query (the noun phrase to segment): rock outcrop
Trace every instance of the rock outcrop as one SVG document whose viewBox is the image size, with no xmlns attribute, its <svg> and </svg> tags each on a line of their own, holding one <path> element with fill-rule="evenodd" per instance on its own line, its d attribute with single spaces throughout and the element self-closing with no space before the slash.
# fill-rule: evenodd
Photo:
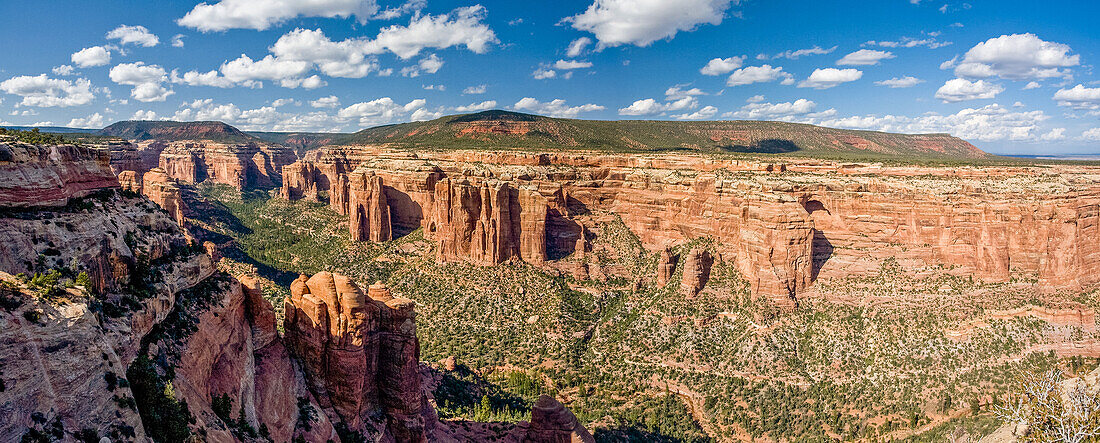
<svg viewBox="0 0 1100 443">
<path fill-rule="evenodd" d="M 690 251 L 684 263 L 682 281 L 680 287 L 680 293 L 688 297 L 693 297 L 697 295 L 702 291 L 709 279 L 711 269 L 713 262 L 713 258 L 709 252 L 703 248 L 695 248 Z"/>
<path fill-rule="evenodd" d="M 584 426 L 579 423 L 575 415 L 554 398 L 547 395 L 541 395 L 533 407 L 530 424 L 522 441 L 526 443 L 595 443 L 594 438 Z"/>
<path fill-rule="evenodd" d="M 366 173 L 353 173 L 348 180 L 349 184 L 348 201 L 350 218 L 349 223 L 352 240 L 361 241 L 382 242 L 392 240 L 392 227 L 390 207 L 384 191 L 382 178 L 377 175 Z"/>
<path fill-rule="evenodd" d="M 276 329 L 276 313 L 255 278 L 230 276 L 216 270 L 208 248 L 197 245 L 177 222 L 145 198 L 114 191 L 119 184 L 113 179 L 95 188 L 61 187 L 54 200 L 73 203 L 61 208 L 20 208 L 14 217 L 5 211 L 0 218 L 0 406 L 0 440 L 13 440 L 48 427 L 63 427 L 71 438 L 78 431 L 119 441 L 149 441 L 151 437 L 172 441 L 194 439 L 216 442 L 253 441 L 255 431 L 273 441 L 339 441 L 344 428 L 374 441 L 410 442 L 455 441 L 455 431 L 440 423 L 422 385 L 413 301 L 393 296 L 381 282 L 370 286 L 366 293 L 346 277 L 325 272 L 295 281 L 285 305 L 284 337 Z M 50 297 L 11 274 L 51 269 L 88 273 L 91 287 L 60 288 Z M 533 440 L 584 431 L 573 415 L 559 405 L 533 413 L 539 423 Z M 130 191 L 142 183 L 142 191 L 162 204 L 174 202 L 171 177 L 154 167 L 139 182 L 137 172 L 121 173 Z M 66 171 L 73 167 L 65 164 L 29 164 L 26 171 Z M 374 193 L 367 196 L 381 200 L 381 182 L 374 181 Z M 68 162 L 69 156 L 43 158 L 46 162 Z"/>
<path fill-rule="evenodd" d="M 428 237 L 438 240 L 437 254 L 441 261 L 456 261 L 463 260 L 482 265 L 489 265 L 501 263 L 513 257 L 518 257 L 530 263 L 541 263 L 546 258 L 546 202 L 537 192 L 524 189 L 515 189 L 505 182 L 486 182 L 479 185 L 466 181 L 454 182 L 444 178 L 435 188 L 434 208 L 429 223 Z"/>
<path fill-rule="evenodd" d="M 8 137 L 0 139 L 0 207 L 49 207 L 64 206 L 70 198 L 79 198 L 101 189 L 118 187 L 117 177 L 110 168 L 110 159 L 107 151 L 74 145 L 60 145 L 42 146 L 23 143 Z"/>
<path fill-rule="evenodd" d="M 284 327 L 291 351 L 303 361 L 310 388 L 324 408 L 330 408 L 352 429 L 384 429 L 399 441 L 425 441 L 430 438 L 434 424 L 426 422 L 424 410 L 429 407 L 421 389 L 418 372 L 419 345 L 416 337 L 413 304 L 411 300 L 393 297 L 385 286 L 380 284 L 371 285 L 366 295 L 352 280 L 341 275 L 322 272 L 308 279 L 301 275 L 291 286 L 291 297 L 286 301 Z M 386 418 L 386 423 L 375 422 L 381 412 Z"/>
<path fill-rule="evenodd" d="M 144 174 L 141 181 L 142 193 L 170 214 L 175 221 L 182 227 L 185 222 L 185 207 L 179 186 L 160 168 L 155 168 Z"/>
<path fill-rule="evenodd" d="M 281 185 L 281 171 L 284 166 L 290 164 L 296 160 L 295 154 L 287 148 L 253 143 L 241 144 L 226 144 L 207 141 L 170 142 L 161 150 L 159 167 L 165 170 L 170 177 L 186 183 L 198 183 L 208 180 L 215 183 L 227 184 L 238 189 L 249 187 L 269 188 Z"/>
<path fill-rule="evenodd" d="M 142 176 L 137 174 L 137 172 L 133 170 L 124 170 L 118 174 L 118 179 L 121 189 L 139 194 L 142 193 Z"/>
<path fill-rule="evenodd" d="M 658 287 L 662 287 L 666 286 L 673 276 L 677 262 L 678 257 L 674 255 L 670 247 L 666 247 L 662 249 L 658 260 L 656 281 Z"/>
</svg>

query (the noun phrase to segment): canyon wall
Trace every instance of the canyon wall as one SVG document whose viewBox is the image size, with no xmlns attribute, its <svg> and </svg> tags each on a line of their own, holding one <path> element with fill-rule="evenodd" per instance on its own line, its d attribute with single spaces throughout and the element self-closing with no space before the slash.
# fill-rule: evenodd
<svg viewBox="0 0 1100 443">
<path fill-rule="evenodd" d="M 296 161 L 297 157 L 293 150 L 281 146 L 253 143 L 222 143 L 206 140 L 189 141 L 142 141 L 130 143 L 111 143 L 105 147 L 110 151 L 112 167 L 116 174 L 129 170 L 142 174 L 158 167 L 170 178 L 185 183 L 196 183 L 207 181 L 229 185 L 239 189 L 277 187 L 281 185 L 282 168 Z"/>
<path fill-rule="evenodd" d="M 83 147 L 14 145 L 6 150 L 20 161 L 2 165 L 19 180 L 8 178 L 0 202 L 0 413 L 0 441 L 20 441 L 53 434 L 53 440 L 182 441 L 193 438 L 214 442 L 255 441 L 257 435 L 276 441 L 337 441 L 350 432 L 371 441 L 417 442 L 458 440 L 455 429 L 439 421 L 423 385 L 413 301 L 393 296 L 383 284 L 371 285 L 366 293 L 345 277 L 324 272 L 294 281 L 286 305 L 285 336 L 276 331 L 276 313 L 254 278 L 231 276 L 218 270 L 208 251 L 196 244 L 178 220 L 182 211 L 158 211 L 151 200 L 169 208 L 178 201 L 178 189 L 165 171 L 155 167 L 141 176 L 130 170 L 119 172 L 125 191 L 141 191 L 145 197 L 122 192 L 104 150 Z M 526 440 L 536 443 L 558 441 L 560 436 L 588 434 L 567 409 L 548 407 L 540 400 Z M 365 199 L 384 200 L 380 177 L 367 181 Z M 27 177 L 52 177 L 57 188 L 46 194 Z M 56 287 L 17 275 L 57 274 Z M 504 428 L 516 442 L 529 428 L 519 425 Z M 45 208 L 28 196 L 50 195 Z"/>
<path fill-rule="evenodd" d="M 471 151 L 424 151 L 413 153 L 379 148 L 317 150 L 284 171 L 287 183 L 325 183 L 317 188 L 330 195 L 357 195 L 328 200 L 335 210 L 359 221 L 382 220 L 355 215 L 383 205 L 377 194 L 364 200 L 364 175 L 382 188 L 390 215 L 392 236 L 418 228 L 436 243 L 440 261 L 466 261 L 487 266 L 515 257 L 536 265 L 574 254 L 595 226 L 591 213 L 615 213 L 652 252 L 701 237 L 714 238 L 719 257 L 730 259 L 755 292 L 788 306 L 818 278 L 835 278 L 874 272 L 888 256 L 920 266 L 947 265 L 960 275 L 969 274 L 990 281 L 1006 281 L 1012 275 L 1033 275 L 1050 288 L 1084 289 L 1100 283 L 1100 224 L 1097 219 L 1100 191 L 1091 169 L 1067 167 L 1054 171 L 1039 167 L 975 167 L 941 168 L 842 163 L 810 160 L 762 161 L 683 155 L 530 154 Z M 372 223 L 352 223 L 352 238 L 371 241 L 371 232 L 385 229 Z M 304 195 L 295 188 L 284 186 L 284 196 Z"/>
<path fill-rule="evenodd" d="M 84 197 L 99 189 L 118 187 L 118 182 L 109 165 L 110 159 L 108 151 L 72 145 L 37 146 L 19 142 L 10 137 L 0 138 L 0 207 L 39 207 L 64 206 L 70 198 Z"/>
<path fill-rule="evenodd" d="M 385 429 L 399 441 L 425 441 L 433 439 L 434 414 L 422 390 L 418 373 L 419 345 L 416 337 L 413 304 L 411 300 L 394 297 L 383 284 L 371 285 L 366 295 L 354 282 L 341 275 L 322 272 L 308 279 L 303 275 L 292 284 L 291 297 L 286 301 L 284 327 L 290 348 L 303 361 L 310 388 L 320 401 L 323 408 L 331 409 L 352 429 Z M 379 415 L 384 415 L 386 422 L 377 422 Z"/>
</svg>

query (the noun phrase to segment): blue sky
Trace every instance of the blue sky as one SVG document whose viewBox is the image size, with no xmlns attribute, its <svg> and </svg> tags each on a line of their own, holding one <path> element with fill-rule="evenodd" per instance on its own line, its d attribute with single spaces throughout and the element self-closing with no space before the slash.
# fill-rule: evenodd
<svg viewBox="0 0 1100 443">
<path fill-rule="evenodd" d="M 1 1 L 0 120 L 3 124 L 97 127 L 128 119 L 220 120 L 248 130 L 341 131 L 493 108 L 586 119 L 754 119 L 796 121 L 836 127 L 904 132 L 949 132 L 997 153 L 1100 153 L 1100 77 L 1093 66 L 1100 57 L 1099 1 L 1001 1 L 887 0 L 865 1 L 667 0 L 481 1 L 391 0 L 342 0 L 74 1 Z"/>
</svg>

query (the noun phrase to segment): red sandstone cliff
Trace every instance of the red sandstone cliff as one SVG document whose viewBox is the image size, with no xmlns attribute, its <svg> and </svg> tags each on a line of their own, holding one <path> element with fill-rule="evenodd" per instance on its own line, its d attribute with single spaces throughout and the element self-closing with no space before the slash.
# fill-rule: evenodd
<svg viewBox="0 0 1100 443">
<path fill-rule="evenodd" d="M 41 207 L 65 205 L 69 198 L 83 197 L 99 189 L 118 187 L 117 178 L 111 170 L 108 151 L 73 145 L 38 146 L 15 141 L 10 138 L 0 139 L 0 207 Z"/>
<path fill-rule="evenodd" d="M 160 168 L 154 168 L 143 175 L 140 186 L 141 193 L 169 213 L 176 222 L 182 227 L 185 222 L 184 212 L 185 208 L 180 189 L 170 177 Z"/>
<path fill-rule="evenodd" d="M 937 168 L 899 167 L 800 160 L 787 164 L 678 155 L 533 154 L 472 151 L 421 151 L 416 154 L 376 148 L 316 150 L 288 171 L 286 183 L 314 183 L 332 196 L 330 203 L 339 213 L 348 213 L 349 178 L 348 168 L 380 178 L 392 224 L 406 231 L 423 227 L 426 237 L 436 241 L 439 258 L 491 265 L 516 256 L 533 264 L 574 252 L 591 222 L 584 214 L 599 211 L 617 214 L 651 251 L 700 237 L 714 238 L 719 254 L 732 262 L 756 293 L 788 306 L 818 278 L 841 277 L 875 270 L 886 256 L 932 265 L 943 263 L 983 279 L 1004 281 L 1013 273 L 1035 275 L 1051 288 L 1087 288 L 1100 284 L 1100 222 L 1100 190 L 1084 172 L 1070 171 L 1038 180 L 1039 168 Z M 369 239 L 370 224 L 352 227 L 354 238 Z M 294 188 L 284 187 L 284 195 L 295 195 Z"/>
</svg>

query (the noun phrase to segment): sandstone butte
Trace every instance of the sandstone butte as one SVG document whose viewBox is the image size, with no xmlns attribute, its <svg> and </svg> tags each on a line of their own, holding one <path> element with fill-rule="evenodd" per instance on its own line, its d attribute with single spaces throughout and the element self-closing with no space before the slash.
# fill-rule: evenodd
<svg viewBox="0 0 1100 443">
<path fill-rule="evenodd" d="M 945 265 L 957 273 L 991 281 L 1006 281 L 1014 274 L 1037 276 L 1043 288 L 1080 290 L 1100 283 L 1100 183 L 1097 169 L 1085 167 L 974 167 L 942 168 L 794 159 L 779 161 L 731 159 L 693 155 L 637 155 L 572 152 L 551 154 L 465 150 L 412 152 L 381 147 L 332 147 L 309 152 L 304 158 L 283 168 L 282 196 L 328 202 L 336 212 L 349 216 L 352 239 L 377 241 L 418 228 L 435 243 L 439 260 L 489 265 L 514 259 L 553 269 L 557 258 L 583 254 L 584 232 L 595 232 L 594 213 L 615 213 L 654 253 L 702 237 L 714 239 L 715 260 L 729 260 L 758 294 L 790 307 L 818 279 L 872 273 L 887 256 L 928 266 Z M 689 294 L 703 288 L 708 263 L 679 262 L 694 268 L 683 283 Z M 662 287 L 672 276 L 671 250 L 654 277 Z M 590 264 L 570 269 L 580 279 L 591 273 Z"/>
<path fill-rule="evenodd" d="M 214 398 L 229 398 L 235 421 L 242 420 L 255 429 L 265 429 L 275 442 L 300 438 L 312 442 L 337 440 L 337 423 L 362 433 L 373 441 L 457 441 L 458 432 L 437 418 L 422 378 L 413 301 L 393 296 L 383 284 L 371 285 L 366 292 L 344 276 L 326 273 L 296 280 L 286 304 L 285 335 L 277 332 L 275 312 L 253 278 L 224 275 L 169 211 L 152 211 L 154 202 L 123 192 L 105 151 L 78 146 L 34 146 L 5 141 L 0 144 L 0 209 L 34 215 L 0 218 L 0 294 L 18 306 L 0 310 L 0 379 L 6 382 L 0 392 L 0 436 L 13 438 L 55 422 L 70 432 L 87 429 L 116 440 L 149 441 L 149 425 L 137 412 L 150 405 L 125 406 L 127 400 L 139 397 L 134 385 L 118 383 L 139 360 L 154 362 L 154 376 L 171 381 L 172 400 L 185 402 L 194 421 L 188 427 L 206 442 L 241 441 L 214 411 Z M 572 413 L 552 399 L 539 399 L 530 423 L 522 422 L 509 428 L 504 441 L 529 442 L 592 441 Z M 44 301 L 12 274 L 27 272 L 51 248 L 49 267 L 72 265 L 91 276 L 93 296 L 76 289 L 63 289 L 58 302 Z M 162 197 L 172 181 L 153 168 L 139 182 L 137 172 L 119 174 L 128 189 Z M 147 291 L 138 297 L 127 287 L 132 278 L 142 278 Z M 67 208 L 71 200 L 91 196 L 95 203 Z M 305 425 L 298 417 L 303 407 L 315 411 Z M 141 263 L 149 263 L 157 272 L 138 272 Z M 151 395 L 170 391 L 159 387 Z"/>
</svg>

